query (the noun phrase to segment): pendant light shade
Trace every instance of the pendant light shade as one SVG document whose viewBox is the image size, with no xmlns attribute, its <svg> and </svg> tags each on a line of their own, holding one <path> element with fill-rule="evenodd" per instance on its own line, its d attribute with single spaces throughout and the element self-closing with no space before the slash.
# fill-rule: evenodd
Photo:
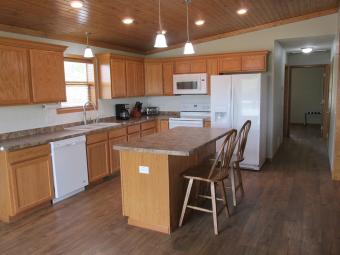
<svg viewBox="0 0 340 255">
<path fill-rule="evenodd" d="M 184 52 L 182 52 L 186 55 L 195 54 L 195 51 L 193 46 L 190 40 L 189 33 L 189 5 L 191 1 L 192 0 L 185 0 L 186 4 L 187 23 L 187 43 L 186 41 L 184 48 Z"/>
<path fill-rule="evenodd" d="M 88 38 L 90 33 L 88 32 L 86 32 L 87 44 L 87 46 L 84 52 L 84 57 L 87 58 L 93 58 L 94 56 L 94 55 L 91 48 L 89 47 Z"/>
<path fill-rule="evenodd" d="M 154 46 L 156 48 L 164 48 L 168 47 L 167 44 L 166 38 L 162 28 L 161 17 L 161 12 L 160 1 L 162 0 L 159 0 L 159 31 L 157 33 Z"/>
<path fill-rule="evenodd" d="M 184 54 L 187 55 L 193 54 L 195 53 L 192 43 L 189 41 L 185 43 L 184 50 Z"/>
</svg>

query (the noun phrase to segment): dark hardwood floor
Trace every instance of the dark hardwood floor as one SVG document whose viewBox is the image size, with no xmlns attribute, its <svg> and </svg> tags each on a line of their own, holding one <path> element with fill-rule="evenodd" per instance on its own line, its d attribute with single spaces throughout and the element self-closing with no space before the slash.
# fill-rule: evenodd
<svg viewBox="0 0 340 255">
<path fill-rule="evenodd" d="M 187 218 L 182 228 L 177 230 L 170 236 L 129 226 L 121 213 L 120 179 L 116 178 L 57 205 L 40 211 L 9 225 L 0 224 L 0 254 L 108 254 L 235 254 L 340 254 L 340 183 L 331 182 L 325 144 L 320 138 L 309 134 L 311 130 L 291 130 L 292 138 L 286 141 L 272 162 L 266 164 L 261 172 L 243 171 L 246 195 L 228 220 L 222 212 L 219 217 L 220 236 L 214 236 L 211 214 L 194 213 Z"/>
</svg>

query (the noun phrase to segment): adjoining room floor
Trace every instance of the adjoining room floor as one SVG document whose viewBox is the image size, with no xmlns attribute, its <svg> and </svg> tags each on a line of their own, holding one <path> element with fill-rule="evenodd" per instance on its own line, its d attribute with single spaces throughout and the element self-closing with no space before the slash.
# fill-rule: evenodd
<svg viewBox="0 0 340 255">
<path fill-rule="evenodd" d="M 42 210 L 11 225 L 0 224 L 0 254 L 101 254 L 230 254 L 234 255 L 241 254 L 340 254 L 340 183 L 332 182 L 329 170 L 325 142 L 321 139 L 303 132 L 305 136 L 294 136 L 290 139 L 286 140 L 274 160 L 264 166 L 263 170 L 259 172 L 243 171 L 246 195 L 229 220 L 222 212 L 219 217 L 220 236 L 214 236 L 211 215 L 194 213 L 186 220 L 183 227 L 174 232 L 171 236 L 128 226 L 125 218 L 121 214 L 120 179 L 116 178 L 55 206 Z"/>
</svg>

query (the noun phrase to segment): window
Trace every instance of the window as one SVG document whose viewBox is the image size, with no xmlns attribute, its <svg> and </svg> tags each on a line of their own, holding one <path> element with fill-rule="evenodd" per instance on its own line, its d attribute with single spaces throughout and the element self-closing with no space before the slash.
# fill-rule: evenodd
<svg viewBox="0 0 340 255">
<path fill-rule="evenodd" d="M 65 77 L 66 87 L 66 95 L 67 101 L 61 103 L 62 108 L 58 111 L 59 113 L 64 112 L 63 109 L 71 108 L 74 110 L 80 109 L 88 100 L 95 102 L 95 92 L 94 69 L 94 64 L 86 60 L 78 59 L 70 59 L 66 58 L 64 62 Z"/>
</svg>

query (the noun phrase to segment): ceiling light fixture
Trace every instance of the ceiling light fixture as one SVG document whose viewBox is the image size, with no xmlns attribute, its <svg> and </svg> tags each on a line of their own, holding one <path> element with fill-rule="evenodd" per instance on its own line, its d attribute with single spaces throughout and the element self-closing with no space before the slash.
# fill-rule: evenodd
<svg viewBox="0 0 340 255">
<path fill-rule="evenodd" d="M 198 26 L 201 26 L 205 24 L 205 20 L 198 20 L 196 22 L 195 20 L 195 24 Z"/>
<path fill-rule="evenodd" d="M 94 56 L 94 55 L 91 48 L 89 46 L 89 38 L 88 40 L 90 33 L 88 32 L 84 33 L 86 34 L 87 42 L 87 46 L 84 52 L 84 57 L 87 58 L 93 58 Z"/>
<path fill-rule="evenodd" d="M 246 14 L 248 11 L 246 8 L 242 8 L 238 10 L 237 9 L 237 14 L 242 15 Z"/>
<path fill-rule="evenodd" d="M 129 25 L 133 23 L 134 21 L 135 20 L 129 17 L 125 18 L 121 21 L 125 24 L 128 25 Z"/>
<path fill-rule="evenodd" d="M 307 48 L 303 48 L 301 49 L 302 53 L 307 54 L 311 53 L 313 50 L 311 47 L 305 47 Z"/>
<path fill-rule="evenodd" d="M 72 0 L 70 3 L 71 7 L 78 9 L 83 7 L 84 4 L 82 0 Z"/>
<path fill-rule="evenodd" d="M 186 55 L 190 55 L 195 53 L 195 51 L 192 44 L 190 40 L 189 33 L 189 5 L 191 1 L 192 0 L 185 0 L 186 6 L 187 25 L 187 42 L 185 43 L 184 50 L 184 54 Z"/>
<path fill-rule="evenodd" d="M 164 48 L 168 47 L 165 35 L 166 31 L 162 29 L 161 16 L 161 6 L 160 4 L 161 0 L 159 0 L 159 31 L 157 33 L 154 46 L 156 48 Z"/>
</svg>

